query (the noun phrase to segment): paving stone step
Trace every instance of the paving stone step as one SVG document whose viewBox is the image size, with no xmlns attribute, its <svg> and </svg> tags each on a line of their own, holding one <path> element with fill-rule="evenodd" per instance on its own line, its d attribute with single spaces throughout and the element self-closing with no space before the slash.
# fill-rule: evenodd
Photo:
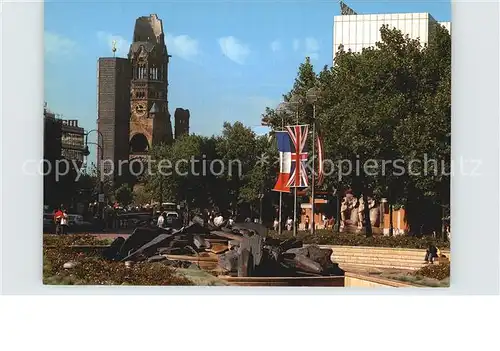
<svg viewBox="0 0 500 351">
<path fill-rule="evenodd" d="M 392 265 L 371 264 L 345 264 L 339 263 L 339 267 L 342 269 L 349 271 L 349 269 L 362 268 L 371 268 L 394 269 L 403 270 L 416 271 L 426 265 L 424 264 L 419 267 L 408 266 L 404 265 L 398 265 L 396 264 Z"/>
<path fill-rule="evenodd" d="M 331 259 L 336 262 L 358 262 L 365 263 L 397 262 L 402 264 L 406 264 L 417 265 L 425 263 L 423 259 L 417 260 L 404 260 L 392 258 L 376 258 L 354 257 L 337 257 L 335 256 Z"/>
<path fill-rule="evenodd" d="M 341 248 L 337 247 L 331 248 L 334 253 L 345 253 L 349 252 L 359 254 L 367 254 L 371 253 L 384 254 L 397 255 L 414 256 L 418 256 L 423 254 L 425 255 L 426 250 L 416 250 L 418 251 L 410 250 L 391 250 L 380 248 L 363 249 L 351 248 Z M 450 255 L 450 252 L 445 250 L 441 250 L 441 254 Z"/>
<path fill-rule="evenodd" d="M 393 260 L 410 261 L 423 261 L 425 256 L 425 254 L 420 256 L 412 256 L 390 255 L 376 255 L 372 254 L 368 255 L 343 254 L 338 254 L 334 253 L 331 258 L 337 258 L 341 259 L 348 258 L 355 258 L 376 259 L 389 259 Z"/>
</svg>

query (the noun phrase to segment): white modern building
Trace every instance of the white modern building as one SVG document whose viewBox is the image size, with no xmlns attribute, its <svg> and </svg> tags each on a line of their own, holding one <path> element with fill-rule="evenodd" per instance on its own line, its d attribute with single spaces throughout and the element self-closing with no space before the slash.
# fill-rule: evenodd
<svg viewBox="0 0 500 351">
<path fill-rule="evenodd" d="M 399 14 L 362 14 L 340 15 L 334 17 L 333 40 L 333 58 L 342 43 L 345 51 L 360 52 L 365 48 L 373 46 L 381 40 L 380 28 L 384 25 L 401 30 L 402 34 L 408 34 L 411 39 L 419 39 L 422 45 L 429 43 L 429 36 L 432 35 L 433 26 L 441 24 L 451 32 L 451 22 L 438 22 L 428 13 L 401 13 Z"/>
</svg>

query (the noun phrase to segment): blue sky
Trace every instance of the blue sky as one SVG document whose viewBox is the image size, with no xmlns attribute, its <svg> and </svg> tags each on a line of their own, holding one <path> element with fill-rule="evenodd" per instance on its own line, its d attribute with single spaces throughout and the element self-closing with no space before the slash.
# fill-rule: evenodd
<svg viewBox="0 0 500 351">
<path fill-rule="evenodd" d="M 340 13 L 338 2 L 333 0 L 273 1 L 245 0 L 233 1 L 162 1 L 150 2 L 128 1 L 109 1 L 103 2 L 78 0 L 61 2 L 45 1 L 45 100 L 54 112 L 63 114 L 64 118 L 77 118 L 86 130 L 96 128 L 96 70 L 98 57 L 111 56 L 111 41 L 118 40 L 118 56 L 126 56 L 137 17 L 156 13 L 162 19 L 167 41 L 167 48 L 172 57 L 169 72 L 169 108 L 172 115 L 176 107 L 188 108 L 191 113 L 190 130 L 195 133 L 205 135 L 219 134 L 224 121 L 240 121 L 249 126 L 257 126 L 266 106 L 276 106 L 292 85 L 299 65 L 307 55 L 312 57 L 316 70 L 331 62 L 333 16 Z M 437 21 L 450 21 L 450 1 L 379 1 L 371 0 L 347 2 L 359 14 L 378 13 L 430 12 Z"/>
</svg>

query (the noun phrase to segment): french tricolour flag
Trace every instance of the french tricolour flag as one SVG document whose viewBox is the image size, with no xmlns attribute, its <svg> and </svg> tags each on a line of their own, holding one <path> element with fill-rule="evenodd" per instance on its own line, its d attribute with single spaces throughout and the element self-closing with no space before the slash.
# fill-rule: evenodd
<svg viewBox="0 0 500 351">
<path fill-rule="evenodd" d="M 288 184 L 290 179 L 291 167 L 291 154 L 292 156 L 291 147 L 291 137 L 287 131 L 279 131 L 275 132 L 279 154 L 279 172 L 277 181 L 273 191 L 290 193 L 290 187 Z"/>
</svg>

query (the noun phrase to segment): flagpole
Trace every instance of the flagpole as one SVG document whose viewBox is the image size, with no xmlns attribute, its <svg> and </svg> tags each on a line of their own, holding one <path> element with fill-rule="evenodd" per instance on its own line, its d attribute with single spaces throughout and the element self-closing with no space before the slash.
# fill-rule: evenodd
<svg viewBox="0 0 500 351">
<path fill-rule="evenodd" d="M 311 182 L 312 180 L 311 189 L 312 192 L 311 197 L 312 203 L 311 207 L 312 211 L 311 230 L 311 234 L 315 234 L 315 149 L 316 137 L 315 133 L 316 119 L 316 104 L 318 97 L 318 92 L 313 86 L 306 94 L 308 102 L 312 104 L 313 109 L 312 122 L 312 158 L 313 162 L 312 173 Z"/>
<path fill-rule="evenodd" d="M 296 237 L 297 235 L 297 184 L 295 184 L 294 191 L 294 215 L 293 226 L 294 224 L 293 231 L 293 236 Z M 297 104 L 296 119 L 296 123 L 298 126 L 299 122 L 299 107 Z M 299 172 L 300 168 L 299 169 L 300 166 L 297 161 L 295 167 L 295 172 Z M 294 151 L 298 154 L 299 150 Z"/>
<path fill-rule="evenodd" d="M 282 200 L 283 194 L 280 190 L 279 197 L 279 228 L 278 230 L 280 236 L 282 233 Z M 284 130 L 284 118 L 282 116 L 281 120 L 282 122 L 281 126 L 281 129 Z"/>
<path fill-rule="evenodd" d="M 312 183 L 311 187 L 312 193 L 312 209 L 311 230 L 311 234 L 315 234 L 315 179 L 315 105 L 313 102 L 313 118 L 312 139 L 312 158 L 313 162 L 312 175 L 312 180 L 311 178 Z"/>
</svg>

